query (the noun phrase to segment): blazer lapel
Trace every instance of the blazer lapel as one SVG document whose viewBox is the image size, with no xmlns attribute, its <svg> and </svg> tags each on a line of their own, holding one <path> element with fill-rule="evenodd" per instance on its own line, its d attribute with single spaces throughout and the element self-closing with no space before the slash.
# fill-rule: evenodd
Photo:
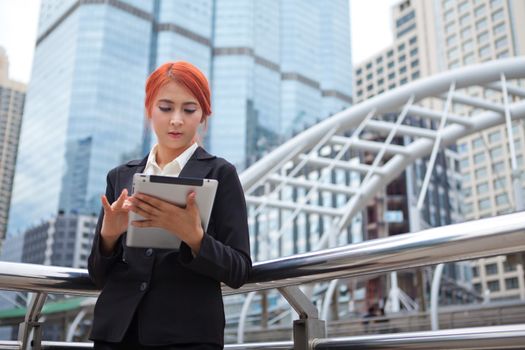
<svg viewBox="0 0 525 350">
<path fill-rule="evenodd" d="M 141 160 L 133 160 L 128 162 L 119 175 L 120 179 L 120 187 L 119 191 L 122 191 L 125 187 L 130 195 L 132 192 L 133 175 L 136 173 L 142 173 L 144 170 L 147 163 L 148 156 L 147 156 Z"/>
<path fill-rule="evenodd" d="M 195 151 L 186 164 L 182 170 L 179 176 L 181 177 L 204 178 L 208 175 L 212 168 L 212 167 L 207 160 L 214 159 L 216 157 L 206 152 L 203 148 L 199 146 Z"/>
</svg>

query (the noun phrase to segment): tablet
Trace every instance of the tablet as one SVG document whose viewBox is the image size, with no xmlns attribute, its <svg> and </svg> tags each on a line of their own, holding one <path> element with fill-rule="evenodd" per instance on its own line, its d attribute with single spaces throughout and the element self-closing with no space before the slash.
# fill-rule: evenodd
<svg viewBox="0 0 525 350">
<path fill-rule="evenodd" d="M 204 179 L 164 176 L 150 175 L 139 173 L 135 173 L 133 179 L 133 188 L 132 193 L 142 193 L 156 197 L 180 206 L 185 206 L 187 194 L 191 191 L 195 191 L 196 195 L 196 203 L 198 207 L 203 228 L 206 233 L 218 184 L 218 181 L 214 179 Z M 130 222 L 138 220 L 144 220 L 143 217 L 130 211 L 126 241 L 127 246 L 134 247 L 173 249 L 179 249 L 181 241 L 176 235 L 164 229 L 155 227 L 143 228 L 132 226 Z"/>
</svg>

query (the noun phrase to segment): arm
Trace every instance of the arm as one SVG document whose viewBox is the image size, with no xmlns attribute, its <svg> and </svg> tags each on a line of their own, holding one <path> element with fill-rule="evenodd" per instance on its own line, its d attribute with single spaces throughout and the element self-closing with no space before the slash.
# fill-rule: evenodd
<svg viewBox="0 0 525 350">
<path fill-rule="evenodd" d="M 249 236 L 246 205 L 243 191 L 235 169 L 232 165 L 228 164 L 220 168 L 219 184 L 212 213 L 212 218 L 215 232 L 205 232 L 199 250 L 194 258 L 190 247 L 182 242 L 180 250 L 180 259 L 183 265 L 195 272 L 208 276 L 233 288 L 238 288 L 244 284 L 250 275 L 252 264 L 250 254 Z"/>
<path fill-rule="evenodd" d="M 122 236 L 121 235 L 114 245 L 112 251 L 105 251 L 103 241 L 101 234 L 102 226 L 104 219 L 104 211 L 102 208 L 101 210 L 95 230 L 95 234 L 92 245 L 91 253 L 88 259 L 88 271 L 91 279 L 97 287 L 102 288 L 106 281 L 108 274 L 115 262 L 121 259 L 123 250 L 121 243 Z M 106 197 L 109 203 L 113 203 L 115 199 L 114 196 L 114 188 L 111 180 L 114 175 L 112 170 L 107 176 Z"/>
</svg>

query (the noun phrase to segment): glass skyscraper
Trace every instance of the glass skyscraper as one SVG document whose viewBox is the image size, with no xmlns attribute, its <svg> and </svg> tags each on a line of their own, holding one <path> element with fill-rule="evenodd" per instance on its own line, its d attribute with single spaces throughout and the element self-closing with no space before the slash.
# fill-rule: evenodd
<svg viewBox="0 0 525 350">
<path fill-rule="evenodd" d="M 57 212 L 87 214 L 98 212 L 107 170 L 127 160 L 140 157 L 147 153 L 154 140 L 145 123 L 143 103 L 145 78 L 157 65 L 169 60 L 188 60 L 200 68 L 211 81 L 213 114 L 204 142 L 210 151 L 229 160 L 242 170 L 278 144 L 316 122 L 350 105 L 352 92 L 348 0 L 323 2 L 308 0 L 258 0 L 246 1 L 224 0 L 104 0 L 43 0 L 32 72 L 26 102 L 7 233 L 12 235 L 57 215 Z"/>
</svg>

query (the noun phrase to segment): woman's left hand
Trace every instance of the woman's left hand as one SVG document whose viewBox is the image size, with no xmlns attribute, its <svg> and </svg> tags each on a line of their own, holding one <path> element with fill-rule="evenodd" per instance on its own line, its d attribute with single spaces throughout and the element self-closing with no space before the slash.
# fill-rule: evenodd
<svg viewBox="0 0 525 350">
<path fill-rule="evenodd" d="M 194 254 L 198 254 L 204 234 L 197 205 L 195 199 L 195 192 L 190 192 L 187 196 L 187 204 L 185 209 L 155 197 L 139 193 L 134 194 L 129 200 L 131 203 L 131 210 L 145 218 L 139 221 L 133 221 L 131 224 L 137 227 L 160 227 L 165 229 L 174 234 L 187 244 L 192 250 Z"/>
</svg>

